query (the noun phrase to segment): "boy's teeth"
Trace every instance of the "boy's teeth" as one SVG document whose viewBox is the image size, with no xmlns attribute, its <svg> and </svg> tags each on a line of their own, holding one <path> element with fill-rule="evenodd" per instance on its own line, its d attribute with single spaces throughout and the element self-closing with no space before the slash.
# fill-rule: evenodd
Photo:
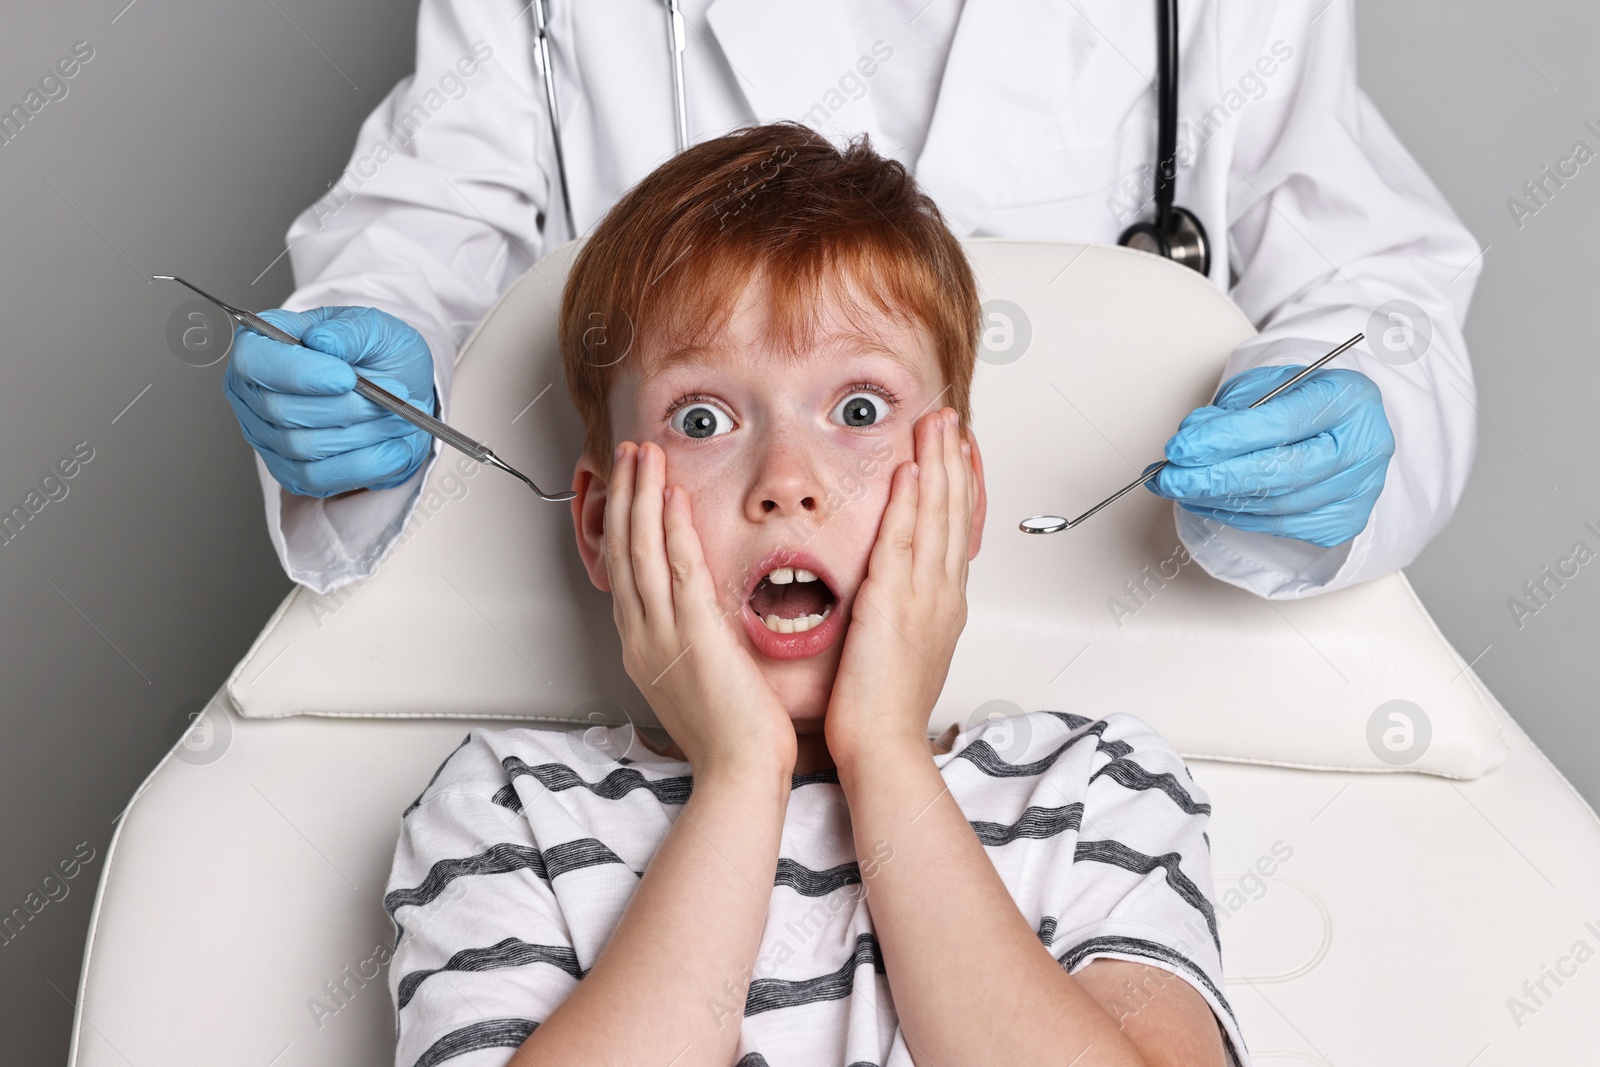
<svg viewBox="0 0 1600 1067">
<path fill-rule="evenodd" d="M 780 633 L 797 633 L 804 632 L 820 624 L 826 616 L 826 612 L 821 614 L 811 614 L 792 619 L 781 618 L 775 614 L 769 614 L 762 620 L 768 629 Z"/>
<path fill-rule="evenodd" d="M 773 570 L 767 575 L 767 579 L 770 583 L 775 585 L 792 583 L 796 577 L 796 573 L 792 568 L 782 567 Z"/>
<path fill-rule="evenodd" d="M 794 581 L 799 582 L 811 582 L 817 580 L 817 575 L 809 570 L 795 568 L 793 572 Z"/>
</svg>

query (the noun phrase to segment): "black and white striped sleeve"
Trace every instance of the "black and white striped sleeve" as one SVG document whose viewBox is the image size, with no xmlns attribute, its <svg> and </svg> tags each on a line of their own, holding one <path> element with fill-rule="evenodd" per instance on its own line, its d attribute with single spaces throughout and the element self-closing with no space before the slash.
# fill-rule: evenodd
<svg viewBox="0 0 1600 1067">
<path fill-rule="evenodd" d="M 1110 957 L 1151 965 L 1193 986 L 1212 1008 L 1236 1064 L 1248 1062 L 1238 1023 L 1224 993 L 1210 851 L 1206 832 L 1211 808 L 1207 798 L 1172 747 L 1141 719 L 1115 714 L 1094 722 L 1080 721 L 1073 734 L 1096 735 L 1070 873 L 1060 888 L 1054 923 L 1042 935 L 1051 952 L 1070 973 L 1098 958 Z M 1129 990 L 1123 1012 L 1137 1012 L 1159 989 Z M 1088 752 L 1081 742 L 1073 748 Z"/>
<path fill-rule="evenodd" d="M 396 1015 L 396 1067 L 503 1067 L 531 1032 L 566 998 L 582 976 L 568 926 L 550 883 L 545 863 L 528 818 L 495 799 L 508 786 L 507 775 L 481 730 L 474 729 L 452 754 L 404 815 L 383 902 L 396 930 L 388 981 Z"/>
</svg>

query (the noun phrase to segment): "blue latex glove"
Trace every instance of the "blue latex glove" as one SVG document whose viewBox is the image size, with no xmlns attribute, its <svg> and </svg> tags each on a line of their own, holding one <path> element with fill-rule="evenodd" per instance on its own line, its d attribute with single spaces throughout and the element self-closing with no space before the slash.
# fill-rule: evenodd
<svg viewBox="0 0 1600 1067">
<path fill-rule="evenodd" d="M 386 489 L 403 483 L 418 471 L 432 450 L 431 436 L 354 392 L 356 372 L 430 414 L 437 415 L 433 385 L 433 361 L 426 341 L 413 327 L 386 312 L 364 307 L 323 307 L 300 313 L 273 308 L 260 317 L 302 340 L 310 349 L 281 343 L 238 327 L 223 381 L 224 392 L 239 420 L 243 435 L 262 457 L 272 476 L 293 494 L 324 498 L 358 488 Z"/>
<path fill-rule="evenodd" d="M 1345 369 L 1321 369 L 1254 410 L 1246 407 L 1304 368 L 1300 366 L 1255 367 L 1226 380 L 1211 404 L 1189 413 L 1164 448 L 1169 465 L 1145 485 L 1158 495 L 1178 501 L 1185 509 L 1243 530 L 1258 531 L 1329 547 L 1349 541 L 1365 527 L 1382 488 L 1395 443 L 1376 383 L 1362 373 Z"/>
</svg>

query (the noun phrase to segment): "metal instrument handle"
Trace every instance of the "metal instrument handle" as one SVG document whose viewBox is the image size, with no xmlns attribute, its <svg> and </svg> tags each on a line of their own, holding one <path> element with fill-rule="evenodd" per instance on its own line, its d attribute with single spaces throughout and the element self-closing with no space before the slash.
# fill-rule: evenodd
<svg viewBox="0 0 1600 1067">
<path fill-rule="evenodd" d="M 487 447 L 356 373 L 355 392 L 465 454 L 482 464 L 496 467 L 518 478 L 542 499 L 553 502 L 563 502 L 573 499 L 576 495 L 573 491 L 551 494 L 542 490 L 528 477 L 499 458 Z M 309 348 L 304 342 L 250 311 L 236 307 L 200 289 L 184 279 L 170 275 L 154 275 L 158 279 L 176 281 L 220 307 L 238 324 L 279 343 Z"/>
<path fill-rule="evenodd" d="M 396 396 L 357 373 L 355 391 L 367 399 L 456 448 L 481 463 L 488 463 L 492 454 L 485 446 L 437 419 L 430 414 Z M 230 308 L 230 313 L 247 327 L 275 341 L 306 348 L 302 341 L 251 312 Z"/>
<path fill-rule="evenodd" d="M 415 425 L 481 463 L 488 463 L 492 453 L 483 445 L 358 374 L 356 378 L 355 391 L 367 399 Z"/>
<path fill-rule="evenodd" d="M 1019 522 L 1020 531 L 1031 534 L 1046 534 L 1074 528 L 1101 510 L 1157 475 L 1170 462 L 1164 459 L 1138 478 L 1080 515 L 1070 520 L 1062 516 L 1048 515 L 1033 516 Z M 1258 407 L 1298 382 L 1362 340 L 1365 333 L 1358 333 L 1321 357 L 1249 405 L 1247 409 Z"/>
</svg>

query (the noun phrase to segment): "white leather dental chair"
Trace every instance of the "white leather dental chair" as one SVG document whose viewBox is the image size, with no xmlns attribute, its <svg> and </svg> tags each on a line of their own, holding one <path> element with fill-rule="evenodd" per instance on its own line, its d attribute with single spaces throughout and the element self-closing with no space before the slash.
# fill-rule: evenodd
<svg viewBox="0 0 1600 1067">
<path fill-rule="evenodd" d="M 1171 504 L 1139 490 L 1074 531 L 1038 538 L 1016 532 L 1021 517 L 1052 510 L 1074 515 L 1139 473 L 1188 410 L 1211 399 L 1227 354 L 1253 331 L 1241 313 L 1199 275 L 1140 252 L 1053 242 L 968 241 L 986 306 L 1010 326 L 1012 347 L 978 364 L 973 421 L 986 458 L 990 502 L 984 549 L 971 568 L 969 623 L 929 732 L 1014 709 L 1054 708 L 1094 716 L 1125 710 L 1147 719 L 1182 751 L 1215 807 L 1210 830 L 1229 997 L 1256 1065 L 1504 1067 L 1595 1062 L 1600 1000 L 1600 823 L 1437 630 L 1401 573 L 1304 601 L 1266 601 L 1172 560 L 1178 546 Z M 121 820 L 105 860 L 84 955 L 71 1053 L 73 1067 L 376 1067 L 394 1062 L 393 1017 L 384 968 L 394 931 L 380 901 L 403 811 L 473 725 L 570 722 L 577 752 L 587 724 L 654 721 L 621 667 L 608 600 L 589 586 L 573 546 L 568 507 L 541 502 L 516 480 L 444 450 L 399 546 L 370 581 L 324 596 L 293 590 L 191 731 L 150 774 Z M 460 353 L 451 420 L 545 486 L 565 484 L 578 451 L 579 425 L 563 387 L 554 325 L 571 245 L 550 255 L 507 292 Z"/>
</svg>

